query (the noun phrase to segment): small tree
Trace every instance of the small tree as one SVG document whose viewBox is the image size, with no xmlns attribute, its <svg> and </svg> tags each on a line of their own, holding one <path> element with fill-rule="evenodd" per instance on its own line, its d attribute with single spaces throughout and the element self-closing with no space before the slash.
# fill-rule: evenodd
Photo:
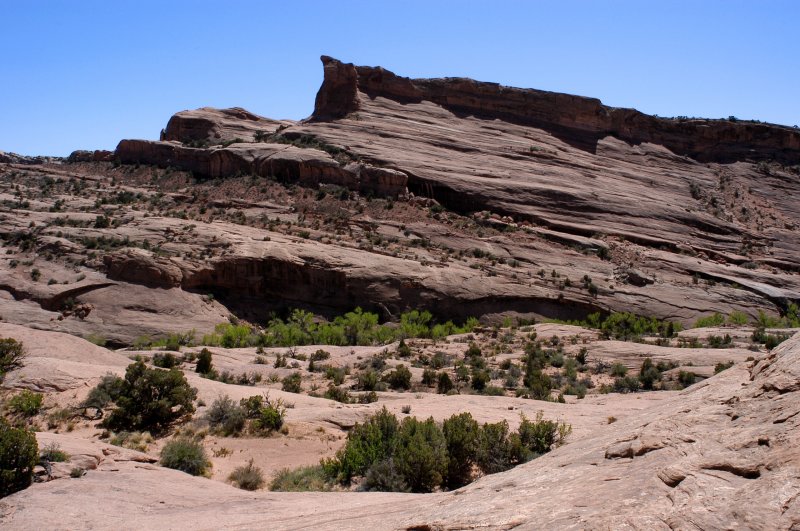
<svg viewBox="0 0 800 531">
<path fill-rule="evenodd" d="M 465 412 L 446 419 L 443 423 L 442 430 L 445 437 L 449 458 L 446 479 L 446 486 L 451 489 L 460 487 L 470 482 L 472 474 L 472 470 L 479 446 L 480 428 L 469 412 Z"/>
<path fill-rule="evenodd" d="M 642 387 L 647 390 L 652 390 L 656 381 L 660 381 L 661 377 L 661 373 L 653 363 L 651 358 L 645 358 L 645 359 L 640 370 L 639 379 L 642 384 Z"/>
<path fill-rule="evenodd" d="M 0 382 L 2 382 L 6 373 L 22 366 L 22 360 L 25 355 L 25 351 L 22 343 L 12 338 L 0 338 Z"/>
<path fill-rule="evenodd" d="M 437 388 L 437 393 L 442 394 L 446 394 L 454 389 L 454 385 L 449 375 L 445 372 L 441 372 L 438 377 Z"/>
<path fill-rule="evenodd" d="M 412 492 L 430 492 L 441 485 L 447 473 L 448 459 L 446 441 L 442 431 L 432 418 L 420 422 L 414 417 L 406 417 L 401 424 L 400 429 L 397 435 L 393 457 L 397 470 L 404 478 L 407 485 Z"/>
<path fill-rule="evenodd" d="M 213 369 L 212 360 L 212 354 L 207 348 L 203 348 L 199 354 L 197 359 L 196 372 L 203 375 L 211 373 Z"/>
<path fill-rule="evenodd" d="M 9 495 L 26 488 L 31 484 L 33 476 L 33 470 L 38 460 L 38 446 L 34 433 L 25 429 L 12 427 L 0 416 L 0 498 Z"/>
<path fill-rule="evenodd" d="M 395 370 L 386 375 L 385 379 L 392 389 L 403 389 L 408 390 L 411 386 L 411 378 L 412 376 L 410 371 L 404 364 L 399 364 L 395 369 Z"/>
<path fill-rule="evenodd" d="M 111 399 L 117 406 L 103 422 L 104 426 L 112 429 L 160 432 L 174 422 L 191 415 L 194 411 L 193 401 L 196 396 L 196 390 L 189 385 L 181 371 L 177 369 L 165 370 L 147 368 L 142 360 L 127 366 L 124 380 L 117 378 L 111 387 Z"/>
</svg>

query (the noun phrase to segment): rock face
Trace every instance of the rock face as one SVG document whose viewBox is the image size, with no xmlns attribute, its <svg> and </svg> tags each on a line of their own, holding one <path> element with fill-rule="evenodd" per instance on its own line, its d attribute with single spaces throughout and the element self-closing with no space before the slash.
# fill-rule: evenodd
<svg viewBox="0 0 800 531">
<path fill-rule="evenodd" d="M 372 98 L 382 97 L 405 103 L 433 102 L 457 114 L 508 121 L 541 129 L 574 146 L 595 152 L 597 142 L 607 136 L 613 136 L 632 144 L 650 143 L 662 145 L 674 153 L 705 162 L 732 162 L 742 160 L 775 160 L 791 164 L 800 163 L 800 130 L 770 124 L 746 123 L 728 120 L 664 119 L 646 115 L 635 110 L 605 106 L 597 99 L 529 89 L 521 89 L 464 78 L 422 79 L 404 78 L 380 67 L 355 67 L 324 56 L 325 79 L 318 95 L 314 118 L 321 119 L 333 117 L 340 118 L 359 109 L 358 91 Z"/>
</svg>

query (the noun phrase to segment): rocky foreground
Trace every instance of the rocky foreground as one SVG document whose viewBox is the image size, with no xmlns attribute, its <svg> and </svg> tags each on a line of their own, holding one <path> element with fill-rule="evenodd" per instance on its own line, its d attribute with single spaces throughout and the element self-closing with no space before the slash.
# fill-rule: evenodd
<svg viewBox="0 0 800 531">
<path fill-rule="evenodd" d="M 159 467 L 152 456 L 67 433 L 39 433 L 41 443 L 56 442 L 71 455 L 70 463 L 60 463 L 60 479 L 38 484 L 0 501 L 0 517 L 5 526 L 16 529 L 178 529 L 261 528 L 267 526 L 285 529 L 539 529 L 544 528 L 575 529 L 793 529 L 800 524 L 800 473 L 797 466 L 800 392 L 800 333 L 782 344 L 761 360 L 741 363 L 681 392 L 659 392 L 630 395 L 614 395 L 565 404 L 497 397 L 427 395 L 411 400 L 415 414 L 441 417 L 454 411 L 470 410 L 477 418 L 495 420 L 541 409 L 548 416 L 566 419 L 576 428 L 568 443 L 535 460 L 506 472 L 490 475 L 454 492 L 425 495 L 357 492 L 325 493 L 244 492 L 228 485 Z M 324 400 L 294 396 L 297 405 L 289 413 L 291 445 L 302 446 L 300 433 L 313 431 L 299 427 L 345 425 L 364 415 L 364 405 L 333 409 Z M 125 366 L 126 357 L 87 348 L 82 363 L 104 369 Z M 50 367 L 70 371 L 69 355 L 50 354 Z M 79 464 L 89 472 L 78 480 L 66 477 L 66 470 Z M 211 381 L 201 386 L 201 397 L 210 397 L 220 390 Z M 228 391 L 244 395 L 245 390 L 229 386 Z M 77 381 L 67 386 L 81 392 Z M 63 352 L 74 349 L 65 340 Z M 6 327 L 3 334 L 16 332 Z"/>
</svg>

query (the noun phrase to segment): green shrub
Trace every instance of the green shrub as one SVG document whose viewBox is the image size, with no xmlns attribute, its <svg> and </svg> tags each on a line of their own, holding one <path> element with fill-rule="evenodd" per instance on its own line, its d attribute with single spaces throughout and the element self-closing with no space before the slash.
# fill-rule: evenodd
<svg viewBox="0 0 800 531">
<path fill-rule="evenodd" d="M 398 356 L 405 358 L 411 356 L 412 353 L 410 347 L 405 343 L 404 339 L 401 339 L 398 345 L 397 352 Z"/>
<path fill-rule="evenodd" d="M 661 380 L 661 373 L 653 363 L 651 358 L 645 358 L 641 367 L 639 375 L 639 380 L 642 384 L 642 387 L 646 390 L 653 390 L 655 383 Z"/>
<path fill-rule="evenodd" d="M 186 438 L 172 439 L 165 445 L 160 454 L 162 466 L 182 471 L 195 476 L 204 475 L 211 466 L 205 451 L 200 443 Z"/>
<path fill-rule="evenodd" d="M 282 390 L 286 392 L 298 393 L 302 393 L 302 377 L 299 372 L 295 372 L 287 376 L 282 379 Z"/>
<path fill-rule="evenodd" d="M 271 491 L 294 492 L 321 491 L 326 491 L 331 490 L 324 471 L 321 465 L 309 466 L 292 469 L 285 468 L 278 471 L 275 477 L 270 484 L 269 488 Z"/>
<path fill-rule="evenodd" d="M 696 377 L 694 373 L 687 371 L 680 370 L 678 376 L 678 380 L 682 387 L 689 387 L 695 383 Z"/>
<path fill-rule="evenodd" d="M 12 427 L 0 416 L 0 498 L 4 497 L 26 488 L 32 483 L 33 475 L 33 470 L 38 461 L 38 445 L 34 433 L 25 429 Z"/>
<path fill-rule="evenodd" d="M 207 348 L 203 348 L 197 357 L 196 372 L 203 375 L 209 374 L 213 371 L 212 358 L 212 354 Z"/>
<path fill-rule="evenodd" d="M 102 378 L 99 384 L 90 391 L 87 397 L 82 404 L 83 407 L 92 407 L 102 409 L 112 402 L 121 394 L 123 385 L 123 379 L 109 373 Z"/>
<path fill-rule="evenodd" d="M 743 312 L 739 311 L 732 311 L 728 316 L 727 320 L 728 324 L 735 325 L 739 325 L 739 326 L 747 324 L 749 320 L 747 315 Z"/>
<path fill-rule="evenodd" d="M 483 370 L 473 370 L 472 374 L 471 385 L 474 390 L 479 391 L 483 391 L 486 387 L 490 380 L 490 376 L 487 371 Z"/>
<path fill-rule="evenodd" d="M 324 398 L 347 404 L 351 402 L 351 398 L 349 392 L 346 390 L 331 384 L 325 392 L 324 394 Z"/>
<path fill-rule="evenodd" d="M 395 369 L 395 370 L 387 374 L 384 379 L 392 389 L 399 390 L 401 389 L 406 390 L 410 389 L 411 385 L 411 378 L 412 376 L 410 371 L 404 364 L 399 364 Z"/>
<path fill-rule="evenodd" d="M 613 386 L 614 391 L 621 393 L 636 392 L 640 389 L 640 382 L 638 378 L 631 376 L 626 376 L 624 377 L 619 377 L 615 379 Z"/>
<path fill-rule="evenodd" d="M 39 413 L 42 405 L 43 395 L 26 389 L 20 393 L 11 397 L 8 401 L 8 408 L 12 413 L 30 417 L 34 416 Z"/>
<path fill-rule="evenodd" d="M 65 462 L 69 460 L 69 455 L 61 449 L 60 445 L 54 442 L 49 444 L 43 449 L 42 449 L 39 457 L 42 461 L 53 462 Z"/>
<path fill-rule="evenodd" d="M 716 327 L 721 326 L 725 324 L 725 318 L 722 314 L 718 313 L 713 314 L 708 316 L 702 317 L 697 319 L 694 325 L 694 328 Z"/>
<path fill-rule="evenodd" d="M 379 376 L 378 373 L 370 369 L 359 373 L 357 377 L 357 389 L 365 391 L 373 391 L 375 390 L 379 380 Z"/>
<path fill-rule="evenodd" d="M 447 471 L 448 462 L 447 445 L 442 431 L 432 418 L 420 422 L 414 417 L 408 417 L 402 420 L 396 439 L 393 455 L 394 464 L 399 474 L 404 477 L 406 483 L 412 492 L 431 492 L 442 483 Z"/>
<path fill-rule="evenodd" d="M 509 440 L 509 427 L 506 420 L 496 423 L 487 423 L 482 426 L 478 440 L 478 446 L 476 454 L 476 462 L 479 467 L 484 473 L 489 474 L 505 471 L 512 467 L 514 463 L 514 454 L 512 446 Z"/>
<path fill-rule="evenodd" d="M 626 366 L 619 362 L 615 362 L 611 367 L 610 374 L 615 377 L 624 377 L 627 373 L 628 370 Z"/>
<path fill-rule="evenodd" d="M 725 363 L 721 362 L 720 362 L 715 365 L 714 374 L 717 374 L 732 367 L 734 364 L 733 360 Z"/>
<path fill-rule="evenodd" d="M 245 490 L 254 491 L 260 489 L 264 484 L 264 480 L 262 470 L 258 467 L 254 466 L 252 458 L 246 465 L 235 468 L 228 478 L 234 485 L 241 489 Z"/>
<path fill-rule="evenodd" d="M 571 426 L 554 421 L 543 419 L 543 414 L 540 410 L 533 421 L 526 418 L 524 414 L 521 417 L 521 423 L 518 429 L 518 434 L 521 445 L 528 453 L 524 458 L 525 461 L 548 452 L 554 447 L 562 444 L 571 431 Z"/>
<path fill-rule="evenodd" d="M 259 408 L 251 424 L 251 430 L 256 433 L 267 434 L 281 429 L 284 423 L 286 409 L 281 399 L 272 401 L 267 397 L 264 401 L 264 405 Z"/>
<path fill-rule="evenodd" d="M 169 369 L 176 367 L 180 365 L 180 361 L 178 357 L 168 351 L 167 353 L 157 353 L 153 356 L 152 361 L 153 365 L 160 368 Z"/>
<path fill-rule="evenodd" d="M 397 418 L 383 407 L 381 411 L 371 417 L 363 424 L 357 423 L 349 433 L 344 447 L 339 450 L 334 458 L 323 461 L 323 467 L 327 476 L 333 478 L 342 483 L 349 483 L 353 476 L 363 476 L 369 468 L 375 463 L 390 457 L 399 425 Z"/>
<path fill-rule="evenodd" d="M 446 394 L 454 389 L 454 385 L 449 375 L 445 372 L 441 372 L 438 376 L 437 383 L 437 393 L 442 394 Z"/>
<path fill-rule="evenodd" d="M 228 395 L 217 397 L 211 405 L 206 413 L 206 417 L 212 430 L 225 436 L 235 435 L 241 432 L 246 424 L 247 414 L 244 407 L 235 403 Z"/>
<path fill-rule="evenodd" d="M 406 482 L 405 477 L 398 470 L 392 457 L 384 460 L 376 462 L 367 470 L 362 487 L 366 491 L 397 492 L 409 492 L 410 489 Z"/>
<path fill-rule="evenodd" d="M 12 338 L 0 338 L 0 382 L 2 382 L 6 373 L 22 366 L 22 360 L 26 354 L 23 344 Z"/>
<path fill-rule="evenodd" d="M 422 384 L 428 387 L 433 387 L 436 383 L 437 375 L 436 371 L 430 368 L 426 368 L 423 372 L 422 379 Z"/>
<path fill-rule="evenodd" d="M 471 481 L 473 468 L 479 448 L 480 428 L 469 412 L 465 412 L 458 415 L 454 415 L 443 422 L 442 429 L 445 439 L 449 458 L 445 483 L 450 490 L 467 484 Z"/>
<path fill-rule="evenodd" d="M 144 431 L 161 432 L 173 423 L 189 416 L 195 411 L 192 403 L 196 396 L 196 390 L 191 387 L 180 370 L 149 369 L 141 360 L 128 366 L 124 379 L 117 378 L 111 382 L 110 389 L 103 389 L 98 395 L 110 390 L 109 396 L 116 406 L 103 422 L 104 427 L 128 431 Z M 105 380 L 101 385 L 107 385 Z"/>
</svg>

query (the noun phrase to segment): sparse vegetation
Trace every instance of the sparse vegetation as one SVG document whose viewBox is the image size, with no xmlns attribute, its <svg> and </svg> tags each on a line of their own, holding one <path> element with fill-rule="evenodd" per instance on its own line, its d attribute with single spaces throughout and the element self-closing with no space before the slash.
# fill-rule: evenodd
<svg viewBox="0 0 800 531">
<path fill-rule="evenodd" d="M 236 468 L 229 476 L 228 479 L 236 486 L 241 489 L 253 491 L 261 488 L 264 484 L 263 471 L 258 467 L 254 466 L 252 458 L 250 459 L 247 464 Z"/>
</svg>

